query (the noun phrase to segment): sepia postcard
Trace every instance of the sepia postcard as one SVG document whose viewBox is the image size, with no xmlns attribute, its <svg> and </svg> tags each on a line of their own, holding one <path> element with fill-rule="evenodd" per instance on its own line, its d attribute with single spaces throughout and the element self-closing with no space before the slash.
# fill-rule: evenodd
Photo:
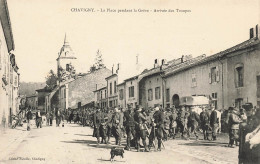
<svg viewBox="0 0 260 164">
<path fill-rule="evenodd" d="M 260 0 L 254 0 L 128 0 L 0 0 L 0 149 L 0 164 L 40 163 L 55 164 L 78 164 L 115 163 L 138 164 L 205 164 L 260 164 L 260 37 Z"/>
</svg>

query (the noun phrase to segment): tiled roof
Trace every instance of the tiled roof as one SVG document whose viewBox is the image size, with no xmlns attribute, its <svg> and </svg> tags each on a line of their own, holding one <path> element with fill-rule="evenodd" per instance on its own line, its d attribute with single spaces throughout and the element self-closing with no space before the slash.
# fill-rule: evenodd
<svg viewBox="0 0 260 164">
<path fill-rule="evenodd" d="M 175 73 L 185 70 L 199 64 L 210 62 L 210 61 L 215 60 L 231 53 L 234 52 L 250 47 L 260 43 L 260 40 L 256 38 L 252 38 L 239 44 L 225 50 L 213 55 L 203 58 L 196 60 L 190 60 L 188 61 L 172 67 L 167 67 L 169 68 L 164 69 L 165 73 L 164 76 L 168 76 Z"/>
</svg>

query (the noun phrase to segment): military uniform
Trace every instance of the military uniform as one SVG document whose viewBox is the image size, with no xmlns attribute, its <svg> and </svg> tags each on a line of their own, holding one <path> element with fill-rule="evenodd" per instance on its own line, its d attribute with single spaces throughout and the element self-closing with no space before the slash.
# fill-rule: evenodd
<svg viewBox="0 0 260 164">
<path fill-rule="evenodd" d="M 200 122 L 201 128 L 203 131 L 204 136 L 204 140 L 208 140 L 209 138 L 208 139 L 209 134 L 208 131 L 210 130 L 209 119 L 210 116 L 208 112 L 204 111 L 203 110 L 200 114 Z"/>
<path fill-rule="evenodd" d="M 170 121 L 170 130 L 169 130 L 171 137 L 173 137 L 174 140 L 176 133 L 177 121 L 176 123 L 177 118 L 177 114 L 175 110 L 174 110 L 170 116 L 169 115 Z"/>
<path fill-rule="evenodd" d="M 240 124 L 240 135 L 239 154 L 239 164 L 249 163 L 260 163 L 260 156 L 259 154 L 260 150 L 260 146 L 259 144 L 252 148 L 250 148 L 250 143 L 245 141 L 247 139 L 245 139 L 249 132 L 250 134 L 251 132 L 251 136 L 253 131 L 259 131 L 260 119 L 260 113 L 258 110 L 254 116 L 248 116 L 247 121 L 247 123 L 244 123 Z"/>
<path fill-rule="evenodd" d="M 145 146 L 145 151 L 149 151 L 148 150 L 146 143 L 146 138 L 147 136 L 146 131 L 146 127 L 145 123 L 146 119 L 145 115 L 140 111 L 136 111 L 134 115 L 134 121 L 137 123 L 135 127 L 136 135 L 136 141 L 137 147 L 137 151 L 140 151 L 140 137 L 142 140 L 144 148 Z"/>
<path fill-rule="evenodd" d="M 115 112 L 112 117 L 112 133 L 116 140 L 116 145 L 121 145 L 121 137 L 122 133 L 121 135 L 122 131 L 121 131 L 123 124 L 123 115 L 119 112 Z"/>
<path fill-rule="evenodd" d="M 217 121 L 219 121 L 217 117 L 217 112 L 214 110 L 213 110 L 210 115 L 210 125 L 212 129 L 212 139 L 215 140 L 216 140 L 216 137 L 218 136 L 216 136 L 219 125 L 219 122 Z"/>
<path fill-rule="evenodd" d="M 112 132 L 111 134 L 112 128 L 112 113 L 109 111 L 106 116 L 107 117 L 106 124 L 107 125 L 106 129 L 107 127 L 106 131 L 107 139 L 107 143 L 111 142 L 110 141 L 110 139 Z"/>
<path fill-rule="evenodd" d="M 182 109 L 178 112 L 177 123 L 177 127 L 180 132 L 181 132 L 183 138 L 184 135 L 185 125 L 185 116 L 186 112 Z"/>
<path fill-rule="evenodd" d="M 188 137 L 190 137 L 190 136 L 193 132 L 197 140 L 198 138 L 197 131 L 198 125 L 200 121 L 199 115 L 194 111 L 192 111 L 189 116 L 188 119 Z"/>
<path fill-rule="evenodd" d="M 103 127 L 104 127 L 103 124 L 105 123 L 104 114 L 102 112 L 98 111 L 94 114 L 94 116 L 93 120 L 94 118 L 93 124 L 94 122 L 94 128 L 93 137 L 96 137 L 99 145 L 100 141 L 100 138 L 101 136 L 103 140 L 105 137 L 105 135 Z"/>
<path fill-rule="evenodd" d="M 236 111 L 232 110 L 228 115 L 227 120 L 226 120 L 229 126 L 229 146 L 232 147 L 233 147 L 234 142 L 236 142 L 237 143 L 239 139 L 239 125 L 241 121 L 242 123 L 242 120 L 240 119 L 238 111 Z"/>
<path fill-rule="evenodd" d="M 170 122 L 170 117 L 172 113 L 169 111 L 165 112 L 165 114 L 164 127 L 163 131 L 164 135 L 164 140 L 167 140 L 168 138 L 169 133 L 170 129 L 170 125 L 171 121 Z"/>
<path fill-rule="evenodd" d="M 155 138 L 156 137 L 157 137 L 158 143 L 158 149 L 160 152 L 161 148 L 162 140 L 163 136 L 164 120 L 165 118 L 163 117 L 165 117 L 163 112 L 159 110 L 155 112 L 153 116 L 154 121 L 154 125 L 156 125 L 152 127 L 152 129 L 151 133 L 149 137 L 149 147 L 152 147 L 153 141 Z"/>
<path fill-rule="evenodd" d="M 129 150 L 131 146 L 131 140 L 133 136 L 134 140 L 136 140 L 135 137 L 136 136 L 135 125 L 136 124 L 134 118 L 134 114 L 135 114 L 133 110 L 134 109 L 130 109 L 126 111 L 125 110 L 124 116 L 124 120 L 125 120 L 124 124 L 126 129 L 127 139 L 127 144 L 126 149 Z"/>
</svg>

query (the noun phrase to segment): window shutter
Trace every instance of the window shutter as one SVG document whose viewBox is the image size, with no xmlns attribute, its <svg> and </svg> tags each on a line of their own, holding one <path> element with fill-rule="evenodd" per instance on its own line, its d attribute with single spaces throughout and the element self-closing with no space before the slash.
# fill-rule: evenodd
<svg viewBox="0 0 260 164">
<path fill-rule="evenodd" d="M 216 80 L 218 83 L 220 79 L 219 70 L 219 66 L 216 66 Z"/>
<path fill-rule="evenodd" d="M 209 70 L 209 82 L 211 85 L 211 72 L 210 71 L 212 70 Z"/>
</svg>

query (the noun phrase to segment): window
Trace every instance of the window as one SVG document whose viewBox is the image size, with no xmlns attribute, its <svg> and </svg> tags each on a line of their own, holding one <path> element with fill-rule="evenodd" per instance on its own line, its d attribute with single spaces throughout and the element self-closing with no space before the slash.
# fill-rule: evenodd
<svg viewBox="0 0 260 164">
<path fill-rule="evenodd" d="M 66 98 L 66 89 L 64 89 L 64 98 Z"/>
<path fill-rule="evenodd" d="M 170 89 L 166 89 L 166 102 L 170 102 Z"/>
<path fill-rule="evenodd" d="M 160 87 L 156 87 L 155 90 L 155 99 L 160 99 L 161 98 L 160 95 L 161 97 L 160 91 Z"/>
<path fill-rule="evenodd" d="M 212 67 L 214 68 L 211 68 L 211 83 L 217 82 L 216 81 L 216 74 L 217 76 L 216 71 L 216 67 Z"/>
<path fill-rule="evenodd" d="M 66 64 L 66 71 L 69 71 L 70 67 L 69 64 Z"/>
<path fill-rule="evenodd" d="M 109 101 L 109 107 L 112 107 L 112 101 Z"/>
<path fill-rule="evenodd" d="M 236 82 L 236 87 L 243 87 L 243 66 L 238 66 L 238 68 L 237 66 L 235 70 L 236 72 L 236 78 L 235 76 Z"/>
<path fill-rule="evenodd" d="M 114 93 L 116 93 L 116 87 L 117 89 L 116 82 L 116 81 L 114 81 Z"/>
<path fill-rule="evenodd" d="M 148 101 L 152 101 L 153 99 L 153 93 L 152 89 L 149 89 L 148 92 Z"/>
<path fill-rule="evenodd" d="M 214 105 L 215 109 L 218 109 L 218 107 L 217 104 L 218 106 L 217 101 L 217 93 L 212 93 L 212 105 Z"/>
<path fill-rule="evenodd" d="M 112 95 L 112 83 L 110 83 L 110 95 Z"/>
<path fill-rule="evenodd" d="M 217 65 L 216 67 L 212 67 L 210 70 L 209 75 L 209 83 L 214 83 L 219 81 L 220 80 L 219 73 L 219 68 Z"/>
<path fill-rule="evenodd" d="M 101 96 L 101 100 L 102 98 L 102 90 L 100 94 Z"/>
<path fill-rule="evenodd" d="M 129 97 L 134 97 L 134 86 L 130 86 L 132 87 L 129 87 Z"/>
<path fill-rule="evenodd" d="M 105 89 L 104 93 L 105 91 L 105 98 L 107 98 L 107 93 Z"/>
<path fill-rule="evenodd" d="M 197 85 L 196 78 L 196 74 L 192 74 L 192 87 L 196 87 Z"/>
<path fill-rule="evenodd" d="M 123 95 L 123 89 L 120 89 L 119 92 L 119 96 L 120 100 L 123 100 L 124 96 Z"/>
</svg>

